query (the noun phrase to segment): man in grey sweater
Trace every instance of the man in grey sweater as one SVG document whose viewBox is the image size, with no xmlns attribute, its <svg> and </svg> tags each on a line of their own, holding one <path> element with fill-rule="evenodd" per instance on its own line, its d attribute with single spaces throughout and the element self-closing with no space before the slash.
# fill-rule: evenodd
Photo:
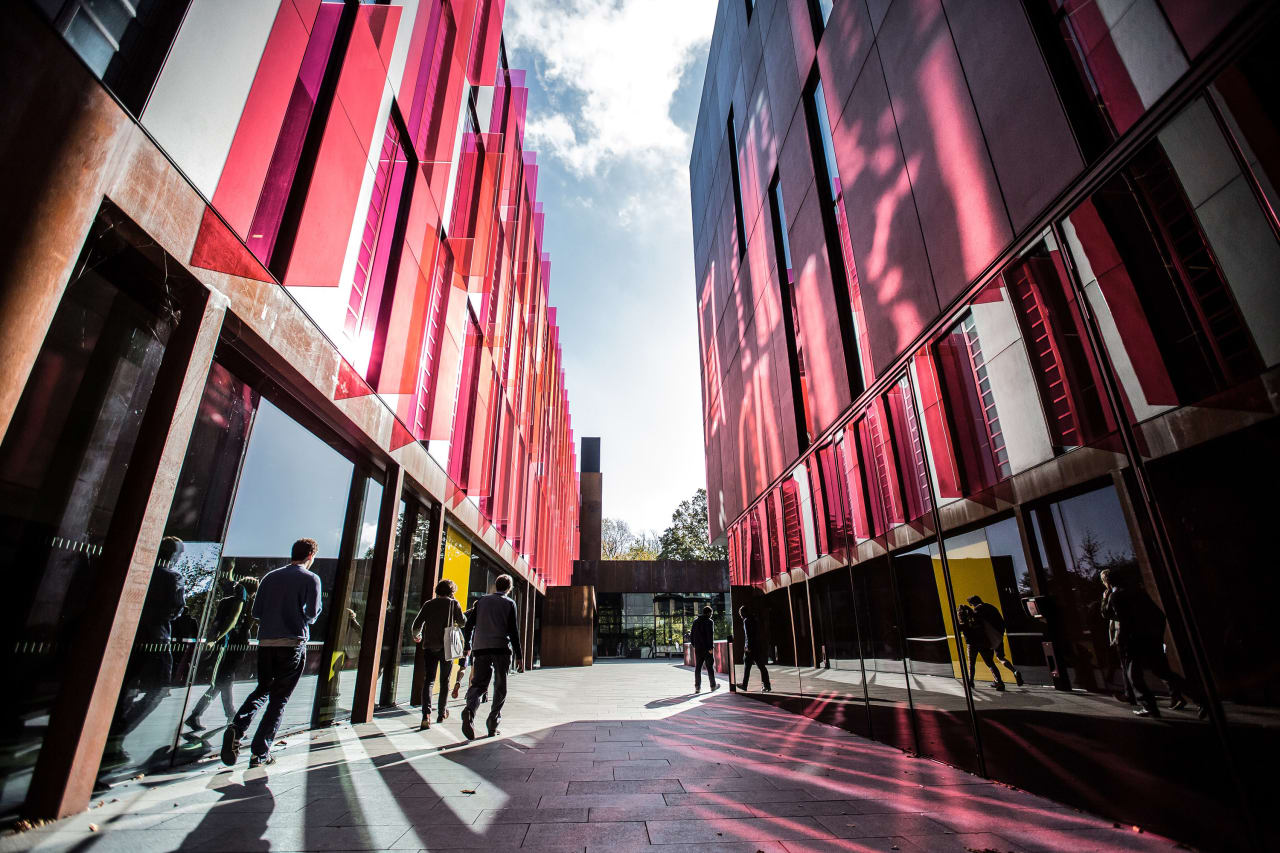
<svg viewBox="0 0 1280 853">
<path fill-rule="evenodd" d="M 502 574 L 495 580 L 495 592 L 481 597 L 469 613 L 464 633 L 467 639 L 468 648 L 474 649 L 472 681 L 468 691 L 461 727 L 464 735 L 470 740 L 475 738 L 474 718 L 482 696 L 487 692 L 491 679 L 495 684 L 492 705 L 487 720 L 488 735 L 492 737 L 498 734 L 498 726 L 507 691 L 507 674 L 514 651 L 518 673 L 522 671 L 522 648 L 519 633 L 516 603 L 508 595 L 513 583 L 510 575 Z"/>
<path fill-rule="evenodd" d="M 258 644 L 258 685 L 245 701 L 225 731 L 221 757 L 224 764 L 232 767 L 237 761 L 242 739 L 263 703 L 267 703 L 267 709 L 257 729 L 251 745 L 250 768 L 273 763 L 269 750 L 280 724 L 285 706 L 305 669 L 309 628 L 321 612 L 321 579 L 309 570 L 319 549 L 315 539 L 304 538 L 296 541 L 291 548 L 291 562 L 266 574 L 262 579 L 252 607 L 252 615 L 259 621 Z"/>
</svg>

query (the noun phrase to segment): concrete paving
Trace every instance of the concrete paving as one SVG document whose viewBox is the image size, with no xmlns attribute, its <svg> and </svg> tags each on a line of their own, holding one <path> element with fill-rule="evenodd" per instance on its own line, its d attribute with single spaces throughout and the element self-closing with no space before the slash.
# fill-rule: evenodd
<svg viewBox="0 0 1280 853">
<path fill-rule="evenodd" d="M 417 709 L 386 711 L 373 723 L 287 737 L 273 767 L 249 771 L 245 762 L 230 770 L 215 760 L 115 787 L 81 815 L 0 840 L 2 851 L 309 851 L 503 849 L 621 853 L 655 849 L 678 853 L 806 853 L 810 851 L 1138 851 L 1174 849 L 1173 841 L 1112 823 L 868 740 L 728 691 L 692 693 L 692 670 L 665 662 L 605 662 L 590 668 L 541 670 L 513 677 L 500 737 L 467 743 L 459 730 L 460 703 L 451 701 L 452 718 L 426 732 L 417 732 Z"/>
</svg>

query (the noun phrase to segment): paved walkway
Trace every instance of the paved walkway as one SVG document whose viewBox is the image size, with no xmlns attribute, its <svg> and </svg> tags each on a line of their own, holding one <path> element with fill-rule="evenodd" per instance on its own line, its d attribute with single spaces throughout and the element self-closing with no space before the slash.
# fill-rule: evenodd
<svg viewBox="0 0 1280 853">
<path fill-rule="evenodd" d="M 458 730 L 459 704 L 446 724 L 420 735 L 415 715 L 394 711 L 367 725 L 337 727 L 290 738 L 269 770 L 226 769 L 214 760 L 170 776 L 154 776 L 114 789 L 86 813 L 0 842 L 0 851 L 277 851 L 434 850 L 463 848 L 625 852 L 639 850 L 793 853 L 805 851 L 1117 851 L 1173 849 L 1171 841 L 1114 825 L 1053 803 L 727 692 L 691 694 L 691 671 L 665 662 L 615 662 L 589 668 L 544 670 L 513 677 L 502 737 L 466 743 Z"/>
</svg>

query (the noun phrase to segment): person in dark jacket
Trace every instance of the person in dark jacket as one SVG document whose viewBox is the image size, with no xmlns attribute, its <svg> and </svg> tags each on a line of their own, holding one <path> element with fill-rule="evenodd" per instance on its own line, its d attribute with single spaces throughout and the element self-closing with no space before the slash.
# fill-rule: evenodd
<svg viewBox="0 0 1280 853">
<path fill-rule="evenodd" d="M 987 627 L 976 615 L 973 607 L 966 604 L 958 608 L 956 621 L 958 630 L 966 645 L 968 652 L 968 684 L 971 690 L 975 687 L 974 675 L 976 663 L 980 656 L 994 675 L 994 686 L 997 691 L 1004 691 L 1004 685 L 995 661 L 990 635 Z"/>
<path fill-rule="evenodd" d="M 986 633 L 985 646 L 990 652 L 982 657 L 993 673 L 997 690 L 1004 690 L 1003 681 L 994 663 L 989 660 L 993 656 L 1014 675 L 1016 686 L 1023 686 L 1025 680 L 1004 653 L 1004 641 L 1006 633 L 1006 625 L 1000 610 L 993 605 L 982 600 L 980 596 L 975 594 L 967 598 L 977 623 Z M 973 661 L 973 646 L 970 645 L 970 677 L 972 682 Z"/>
<path fill-rule="evenodd" d="M 702 611 L 702 615 L 695 619 L 691 626 L 690 639 L 695 658 L 695 693 L 701 693 L 701 673 L 704 665 L 708 674 L 711 692 L 718 690 L 713 663 L 714 637 L 713 609 L 709 606 L 705 606 Z"/>
<path fill-rule="evenodd" d="M 319 549 L 315 539 L 305 538 L 296 541 L 291 548 L 291 562 L 266 574 L 262 579 L 252 607 L 252 614 L 259 622 L 257 659 L 258 683 L 225 730 L 221 754 L 223 763 L 231 767 L 237 761 L 243 737 L 259 709 L 266 702 L 267 708 L 252 740 L 249 767 L 253 768 L 274 763 L 269 751 L 283 716 L 284 708 L 306 667 L 306 650 L 310 627 L 317 619 L 322 609 L 322 585 L 319 576 L 309 571 Z"/>
<path fill-rule="evenodd" d="M 249 637 L 253 621 L 250 612 L 259 581 L 254 576 L 237 580 L 230 594 L 218 601 L 207 645 L 215 655 L 209 686 L 185 721 L 192 730 L 198 732 L 205 728 L 200 718 L 215 697 L 220 697 L 224 713 L 229 722 L 236 712 L 233 694 L 233 683 L 236 670 L 249 648 Z"/>
<path fill-rule="evenodd" d="M 509 575 L 503 574 L 496 579 L 493 592 L 479 599 L 471 610 L 464 631 L 468 648 L 472 649 L 472 680 L 467 692 L 466 705 L 462 713 L 462 731 L 468 740 L 475 739 L 474 718 L 482 696 L 487 692 L 491 679 L 495 684 L 491 708 L 487 720 L 488 735 L 493 737 L 499 734 L 498 727 L 507 691 L 507 676 L 514 652 L 517 672 L 523 672 L 522 649 L 519 633 L 517 607 L 509 595 L 513 582 Z"/>
<path fill-rule="evenodd" d="M 1099 575 L 1106 589 L 1103 601 L 1103 616 L 1113 623 L 1113 638 L 1130 686 L 1137 696 L 1140 706 L 1133 714 L 1143 717 L 1159 717 L 1160 713 L 1155 696 L 1146 681 L 1145 672 L 1149 671 L 1165 682 L 1170 692 L 1172 710 L 1180 709 L 1186 705 L 1187 686 L 1182 677 L 1170 668 L 1164 648 L 1166 617 L 1147 592 L 1139 585 L 1130 585 L 1114 571 L 1104 569 Z M 1201 717 L 1206 715 L 1201 702 Z"/>
<path fill-rule="evenodd" d="M 112 765 L 129 762 L 129 757 L 123 747 L 124 738 L 135 730 L 161 703 L 170 693 L 173 676 L 172 623 L 186 610 L 182 581 L 175 567 L 185 549 L 182 540 L 171 536 L 162 539 L 139 618 L 133 651 L 128 662 L 103 762 Z"/>
<path fill-rule="evenodd" d="M 431 686 L 439 669 L 438 709 L 436 723 L 442 723 L 448 716 L 447 704 L 449 680 L 453 669 L 453 659 L 444 657 L 444 639 L 446 629 L 450 627 L 463 627 L 465 623 L 463 612 L 455 596 L 458 587 L 454 581 L 446 579 L 440 581 L 435 588 L 435 597 L 423 605 L 414 621 L 411 629 L 414 641 L 422 646 L 426 663 L 420 730 L 430 729 Z"/>
<path fill-rule="evenodd" d="M 771 681 L 765 665 L 766 653 L 766 647 L 765 640 L 755 618 L 749 617 L 747 608 L 744 604 L 739 611 L 743 627 L 743 650 L 744 674 L 740 689 L 747 692 L 751 668 L 753 664 L 759 669 L 762 683 L 762 692 L 771 692 Z"/>
</svg>

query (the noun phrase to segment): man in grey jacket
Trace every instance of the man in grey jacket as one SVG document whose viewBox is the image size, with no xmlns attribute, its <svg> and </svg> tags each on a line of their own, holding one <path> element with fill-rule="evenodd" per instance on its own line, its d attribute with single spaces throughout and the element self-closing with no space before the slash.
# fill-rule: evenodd
<svg viewBox="0 0 1280 853">
<path fill-rule="evenodd" d="M 507 674 L 514 651 L 518 671 L 522 672 L 522 648 L 519 634 L 516 602 L 509 597 L 513 579 L 504 573 L 495 580 L 494 592 L 480 598 L 469 613 L 464 633 L 469 648 L 474 650 L 472 678 L 462 716 L 462 732 L 470 740 L 475 738 L 474 718 L 482 696 L 487 692 L 491 679 L 495 684 L 492 705 L 487 720 L 488 735 L 492 737 L 498 734 L 498 726 L 507 691 Z"/>
<path fill-rule="evenodd" d="M 305 669 L 309 628 L 317 619 L 321 611 L 321 579 L 309 570 L 319 549 L 315 539 L 304 538 L 296 541 L 291 548 L 291 562 L 266 574 L 262 579 L 252 607 L 252 616 L 259 620 L 258 645 L 258 685 L 247 698 L 225 731 L 221 757 L 224 764 L 231 766 L 237 762 L 242 739 L 262 704 L 267 702 L 267 708 L 252 740 L 250 768 L 274 763 L 268 752 L 281 722 L 285 705 Z"/>
</svg>

